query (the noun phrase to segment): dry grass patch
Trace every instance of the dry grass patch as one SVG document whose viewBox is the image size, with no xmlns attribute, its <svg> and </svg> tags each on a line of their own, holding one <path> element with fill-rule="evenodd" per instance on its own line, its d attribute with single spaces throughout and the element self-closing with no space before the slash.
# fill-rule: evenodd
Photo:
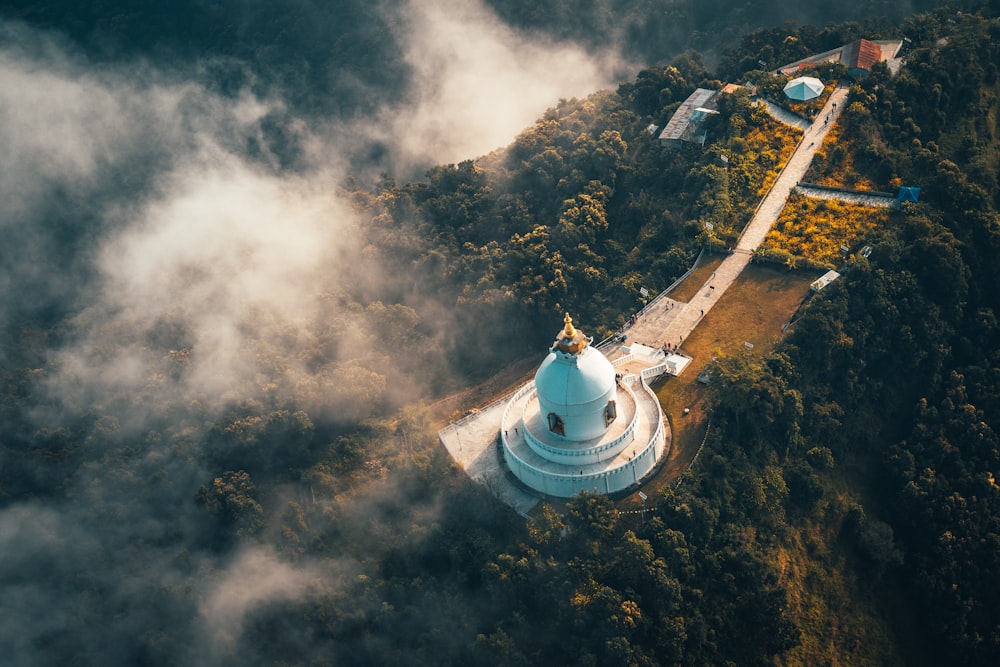
<svg viewBox="0 0 1000 667">
<path fill-rule="evenodd" d="M 795 271 L 791 272 L 751 264 L 685 340 L 681 350 L 695 359 L 679 377 L 668 377 L 654 387 L 672 429 L 672 448 L 665 463 L 643 490 L 648 496 L 653 497 L 686 470 L 704 437 L 707 420 L 703 407 L 706 386 L 697 382 L 698 375 L 716 355 L 746 354 L 763 355 L 771 351 L 780 338 L 784 324 L 788 322 L 808 290 L 809 284 L 819 276 L 818 272 Z M 714 268 L 706 264 L 703 277 L 692 273 L 678 289 L 684 288 L 688 298 L 697 303 L 698 291 Z M 622 507 L 639 507 L 639 498 L 634 494 L 621 501 Z M 687 416 L 683 412 L 685 408 L 691 409 Z M 693 291 L 686 283 L 694 283 Z M 744 345 L 751 342 L 752 350 Z"/>
<path fill-rule="evenodd" d="M 683 302 L 687 302 L 691 300 L 701 287 L 724 260 L 727 255 L 717 254 L 706 254 L 692 273 L 679 285 L 667 295 L 672 299 Z"/>
<path fill-rule="evenodd" d="M 777 551 L 775 565 L 779 568 L 780 580 L 788 594 L 788 613 L 794 617 L 802 632 L 800 644 L 779 656 L 774 663 L 783 667 L 802 667 L 814 665 L 843 665 L 866 664 L 892 666 L 905 664 L 894 650 L 895 643 L 882 615 L 878 613 L 877 604 L 865 591 L 864 582 L 857 580 L 853 565 L 837 545 L 835 531 L 800 528 L 787 532 L 787 537 Z M 823 514 L 831 510 L 822 503 L 811 526 L 823 525 Z"/>
<path fill-rule="evenodd" d="M 731 163 L 730 169 L 745 168 L 747 164 L 766 168 L 756 194 L 758 198 L 762 198 L 772 185 L 790 158 L 803 135 L 803 131 L 799 128 L 787 125 L 762 112 L 757 118 L 757 124 L 748 129 L 744 138 L 746 150 L 737 160 L 735 164 Z"/>
</svg>

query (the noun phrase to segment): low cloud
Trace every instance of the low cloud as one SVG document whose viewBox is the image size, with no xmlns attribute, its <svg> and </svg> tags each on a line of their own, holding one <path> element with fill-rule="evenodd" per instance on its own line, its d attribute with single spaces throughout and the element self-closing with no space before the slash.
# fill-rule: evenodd
<svg viewBox="0 0 1000 667">
<path fill-rule="evenodd" d="M 144 64 L 95 67 L 55 36 L 8 24 L 0 28 L 10 40 L 0 52 L 0 140 L 8 151 L 0 179 L 5 208 L 0 223 L 7 239 L 0 253 L 6 272 L 0 282 L 0 312 L 8 326 L 50 312 L 72 315 L 64 347 L 54 356 L 47 383 L 53 397 L 78 410 L 108 402 L 107 397 L 159 388 L 159 399 L 145 404 L 169 410 L 193 388 L 222 404 L 262 374 L 252 341 L 279 330 L 294 342 L 314 323 L 320 303 L 317 295 L 337 284 L 344 271 L 362 274 L 367 268 L 350 259 L 358 254 L 353 213 L 337 195 L 336 183 L 342 179 L 336 146 L 326 145 L 324 162 L 302 172 L 281 172 L 265 128 L 268 119 L 282 118 L 286 128 L 310 140 L 303 121 L 289 118 L 280 100 L 257 98 L 247 93 L 223 98 L 198 81 Z M 163 376 L 165 355 L 180 352 L 177 382 Z"/>
<path fill-rule="evenodd" d="M 80 410 L 101 394 L 160 392 L 155 404 L 168 411 L 195 392 L 220 406 L 277 382 L 277 390 L 315 384 L 295 347 L 313 344 L 322 319 L 331 320 L 330 303 L 318 297 L 346 280 L 378 284 L 378 267 L 362 261 L 356 220 L 349 205 L 338 199 L 335 185 L 344 175 L 340 139 L 353 147 L 357 137 L 372 137 L 391 146 L 392 161 L 404 171 L 416 165 L 474 157 L 506 143 L 560 97 L 586 94 L 610 82 L 622 63 L 611 53 L 594 56 L 569 43 L 540 43 L 508 27 L 481 4 L 444 0 L 427 3 L 410 2 L 397 24 L 413 75 L 408 97 L 386 105 L 380 119 L 358 126 L 331 132 L 290 116 L 280 101 L 250 96 L 221 97 L 197 82 L 147 66 L 90 68 L 60 48 L 57 40 L 18 30 L 22 44 L 35 39 L 46 47 L 11 49 L 0 53 L 0 81 L 24 84 L 26 95 L 8 94 L 9 121 L 0 135 L 10 137 L 21 166 L 2 179 L 1 190 L 18 193 L 24 247 L 17 269 L 25 276 L 62 278 L 45 253 L 50 243 L 68 243 L 56 233 L 41 233 L 53 217 L 44 204 L 54 188 L 70 188 L 68 198 L 59 214 L 82 238 L 66 251 L 94 280 L 71 286 L 80 304 L 73 321 L 75 335 L 58 356 L 58 373 L 49 379 L 53 392 Z M 297 171 L 281 171 L 282 155 L 272 154 L 266 126 L 276 118 L 304 151 Z M 280 337 L 284 348 L 278 371 L 258 343 Z M 175 379 L 167 378 L 164 357 L 175 353 Z M 137 180 L 120 189 L 120 178 Z M 89 213 L 77 220 L 76 205 Z"/>
<path fill-rule="evenodd" d="M 0 49 L 0 139 L 9 153 L 0 174 L 0 193 L 4 198 L 0 316 L 10 341 L 40 318 L 52 341 L 42 351 L 30 401 L 21 397 L 19 420 L 32 451 L 18 452 L 8 441 L 0 452 L 0 546 L 9 557 L 0 560 L 0 613 L 7 621 L 0 633 L 0 652 L 13 665 L 62 664 L 82 656 L 96 664 L 190 664 L 202 620 L 213 637 L 237 637 L 244 614 L 302 589 L 305 569 L 283 565 L 266 547 L 229 560 L 205 547 L 219 542 L 217 521 L 195 503 L 195 492 L 215 474 L 205 450 L 205 431 L 228 402 L 251 395 L 270 377 L 298 377 L 308 370 L 298 357 L 324 304 L 317 294 L 334 286 L 346 267 L 359 272 L 353 217 L 336 195 L 335 152 L 327 163 L 304 172 L 282 173 L 265 137 L 264 119 L 286 113 L 280 101 L 244 95 L 223 98 L 198 81 L 148 64 L 96 66 L 54 36 L 7 24 L 0 27 L 7 40 Z M 282 348 L 287 369 L 272 369 L 260 341 Z M 239 592 L 233 582 L 240 576 L 252 577 Z M 30 489 L 24 497 L 10 496 L 10 489 Z"/>
<path fill-rule="evenodd" d="M 60 355 L 61 374 L 55 381 L 61 390 L 98 384 L 100 390 L 131 390 L 150 383 L 167 353 L 183 354 L 182 386 L 168 388 L 227 399 L 264 373 L 252 342 L 274 333 L 293 346 L 311 342 L 303 339 L 318 316 L 319 293 L 336 282 L 343 271 L 365 271 L 346 259 L 357 254 L 352 214 L 319 179 L 274 176 L 216 149 L 191 158 L 184 166 L 160 179 L 157 196 L 136 209 L 117 214 L 130 216 L 120 231 L 107 235 L 95 255 L 100 277 L 95 303 L 76 317 L 77 326 L 90 333 Z M 119 344 L 109 350 L 105 332 L 120 335 Z"/>
<path fill-rule="evenodd" d="M 309 588 L 311 583 L 323 576 L 320 572 L 282 562 L 269 548 L 257 547 L 241 553 L 221 572 L 217 574 L 199 607 L 199 614 L 205 636 L 208 654 L 213 656 L 213 663 L 236 648 L 244 629 L 244 622 L 248 615 L 271 603 L 290 601 L 301 597 Z"/>
<path fill-rule="evenodd" d="M 419 164 L 456 162 L 482 155 L 509 143 L 561 98 L 581 97 L 615 84 L 632 67 L 612 50 L 592 54 L 579 45 L 521 33 L 504 23 L 479 0 L 410 0 L 398 21 L 397 39 L 403 46 L 406 60 L 412 69 L 411 92 L 401 102 L 387 104 L 378 120 L 368 131 L 391 147 L 397 169 L 405 170 Z"/>
</svg>

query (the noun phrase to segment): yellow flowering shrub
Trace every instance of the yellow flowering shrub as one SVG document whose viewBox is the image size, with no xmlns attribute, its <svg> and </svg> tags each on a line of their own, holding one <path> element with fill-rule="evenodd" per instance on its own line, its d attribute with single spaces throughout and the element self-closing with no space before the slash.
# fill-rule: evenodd
<svg viewBox="0 0 1000 667">
<path fill-rule="evenodd" d="M 794 194 L 789 200 L 762 244 L 765 249 L 786 252 L 793 256 L 806 258 L 820 263 L 837 265 L 842 261 L 841 245 L 853 249 L 859 240 L 879 225 L 888 222 L 889 209 L 851 204 L 833 200 L 813 199 Z"/>
<path fill-rule="evenodd" d="M 738 160 L 744 164 L 764 167 L 764 173 L 756 194 L 758 198 L 763 197 L 771 186 L 791 156 L 803 133 L 799 128 L 793 127 L 776 120 L 764 112 L 755 115 L 753 124 L 748 127 L 744 137 L 745 151 Z"/>
</svg>

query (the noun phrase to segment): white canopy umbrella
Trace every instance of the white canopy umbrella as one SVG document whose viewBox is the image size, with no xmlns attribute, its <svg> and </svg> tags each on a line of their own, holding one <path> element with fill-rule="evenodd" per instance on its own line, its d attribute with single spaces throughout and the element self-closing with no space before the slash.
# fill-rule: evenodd
<svg viewBox="0 0 1000 667">
<path fill-rule="evenodd" d="M 824 88 L 823 82 L 814 77 L 799 77 L 790 81 L 784 86 L 783 91 L 789 99 L 800 101 L 806 101 L 817 97 L 823 92 Z"/>
</svg>

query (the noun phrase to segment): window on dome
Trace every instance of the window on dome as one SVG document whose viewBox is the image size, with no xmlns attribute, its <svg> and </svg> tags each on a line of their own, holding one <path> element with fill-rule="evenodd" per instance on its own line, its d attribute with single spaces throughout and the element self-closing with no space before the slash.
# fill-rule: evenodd
<svg viewBox="0 0 1000 667">
<path fill-rule="evenodd" d="M 605 409 L 605 420 L 606 426 L 610 426 L 610 424 L 614 422 L 617 416 L 616 408 L 616 404 L 614 400 L 610 400 Z"/>
<path fill-rule="evenodd" d="M 554 413 L 548 413 L 548 426 L 550 431 L 559 435 L 565 436 L 565 429 L 563 420 L 559 416 Z"/>
</svg>

